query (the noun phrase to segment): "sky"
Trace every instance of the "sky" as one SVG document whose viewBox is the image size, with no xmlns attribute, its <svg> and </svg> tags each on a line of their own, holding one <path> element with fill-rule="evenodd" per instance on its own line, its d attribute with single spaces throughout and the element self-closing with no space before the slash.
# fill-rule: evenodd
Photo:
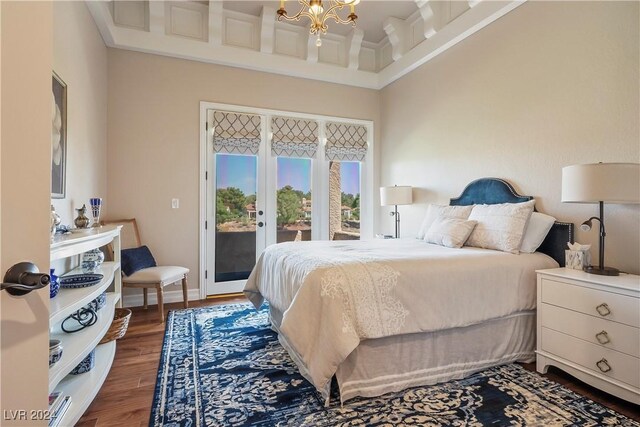
<svg viewBox="0 0 640 427">
<path fill-rule="evenodd" d="M 240 155 L 217 154 L 216 174 L 217 178 L 217 188 L 237 187 L 246 195 L 256 194 L 257 157 Z M 306 192 L 310 191 L 311 183 L 311 159 L 278 157 L 277 184 L 279 189 L 290 184 L 294 189 Z M 360 194 L 359 183 L 360 166 L 359 162 L 341 162 L 341 189 L 345 194 Z"/>
</svg>

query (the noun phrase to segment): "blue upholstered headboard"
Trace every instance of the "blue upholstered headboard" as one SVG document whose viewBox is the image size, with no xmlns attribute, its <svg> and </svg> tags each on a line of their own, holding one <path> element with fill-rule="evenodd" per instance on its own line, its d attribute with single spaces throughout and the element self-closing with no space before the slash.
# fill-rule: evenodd
<svg viewBox="0 0 640 427">
<path fill-rule="evenodd" d="M 450 205 L 494 204 L 505 203 L 520 203 L 535 199 L 531 196 L 523 196 L 518 194 L 510 183 L 504 180 L 497 178 L 482 178 L 469 183 L 459 197 L 450 199 Z M 543 242 L 537 251 L 547 254 L 558 262 L 561 267 L 565 265 L 565 252 L 567 242 L 573 242 L 574 228 L 574 224 L 561 222 L 556 221 Z"/>
</svg>

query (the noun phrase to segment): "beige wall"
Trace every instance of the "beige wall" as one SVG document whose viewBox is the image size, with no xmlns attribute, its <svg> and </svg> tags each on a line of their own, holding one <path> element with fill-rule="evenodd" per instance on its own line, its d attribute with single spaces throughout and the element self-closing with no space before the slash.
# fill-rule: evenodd
<svg viewBox="0 0 640 427">
<path fill-rule="evenodd" d="M 190 269 L 190 287 L 198 287 L 199 227 L 199 101 L 206 101 L 372 120 L 379 125 L 379 92 L 376 91 L 171 58 L 128 51 L 109 49 L 108 156 L 108 185 L 109 217 L 114 218 L 134 217 L 138 219 L 143 242 L 149 245 L 159 263 L 184 265 Z M 171 209 L 171 198 L 180 198 L 180 209 Z"/>
<path fill-rule="evenodd" d="M 634 2 L 528 2 L 382 91 L 381 115 L 383 119 L 381 183 L 418 186 L 416 206 L 402 207 L 404 235 L 416 232 L 427 202 L 447 202 L 450 197 L 457 196 L 467 183 L 479 177 L 492 176 L 508 179 L 523 194 L 536 196 L 539 210 L 578 224 L 597 213 L 597 205 L 561 204 L 561 167 L 572 164 L 599 162 L 636 162 L 640 161 L 639 100 L 639 4 Z M 605 209 L 607 232 L 606 264 L 632 272 L 640 273 L 640 210 L 638 205 L 608 205 Z M 577 241 L 597 245 L 598 233 L 577 231 Z M 392 222 L 383 220 L 383 224 L 390 230 Z"/>
<path fill-rule="evenodd" d="M 49 271 L 49 218 L 51 143 L 51 76 L 52 54 L 51 40 L 52 22 L 51 2 L 0 2 L 1 14 L 0 46 L 1 58 L 0 80 L 2 108 L 0 138 L 2 155 L 0 165 L 2 198 L 0 202 L 1 222 L 0 248 L 1 252 L 0 267 L 2 274 L 16 262 L 31 260 L 43 271 Z M 48 359 L 48 332 L 49 293 L 47 288 L 16 298 L 4 291 L 0 293 L 0 426 L 25 425 L 46 425 L 46 421 L 37 422 L 29 418 L 29 409 L 47 409 Z M 12 420 L 11 411 L 26 410 L 27 421 Z"/>
<path fill-rule="evenodd" d="M 84 2 L 72 1 L 59 1 L 53 3 L 53 17 L 54 23 L 53 38 L 54 60 L 53 68 L 68 86 L 67 113 L 68 136 L 67 141 L 67 154 L 66 195 L 65 199 L 54 199 L 53 203 L 64 224 L 71 224 L 77 214 L 73 209 L 89 203 L 89 197 L 104 197 L 105 211 L 108 210 L 106 168 L 107 146 L 107 49 Z"/>
</svg>

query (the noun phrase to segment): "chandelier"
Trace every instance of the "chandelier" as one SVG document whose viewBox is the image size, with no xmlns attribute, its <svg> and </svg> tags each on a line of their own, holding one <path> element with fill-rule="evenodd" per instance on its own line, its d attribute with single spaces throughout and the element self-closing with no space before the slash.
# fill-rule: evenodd
<svg viewBox="0 0 640 427">
<path fill-rule="evenodd" d="M 322 0 L 297 0 L 303 6 L 295 15 L 289 16 L 284 6 L 286 0 L 281 0 L 279 9 L 277 12 L 277 20 L 299 21 L 303 17 L 309 18 L 311 22 L 310 29 L 310 34 L 317 34 L 316 46 L 320 47 L 322 45 L 321 34 L 326 34 L 328 28 L 326 22 L 330 18 L 341 24 L 351 24 L 355 27 L 358 16 L 355 13 L 355 7 L 361 0 L 329 0 L 330 6 L 325 12 Z M 346 19 L 341 18 L 338 14 L 345 6 L 350 6 L 350 12 Z"/>
</svg>

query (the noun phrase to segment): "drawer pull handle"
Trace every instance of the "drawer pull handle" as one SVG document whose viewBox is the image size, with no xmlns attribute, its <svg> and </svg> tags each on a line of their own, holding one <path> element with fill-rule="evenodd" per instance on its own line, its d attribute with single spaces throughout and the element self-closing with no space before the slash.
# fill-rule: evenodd
<svg viewBox="0 0 640 427">
<path fill-rule="evenodd" d="M 612 313 L 611 312 L 611 311 L 606 303 L 602 303 L 596 307 L 596 311 L 602 316 L 605 317 Z"/>
<path fill-rule="evenodd" d="M 608 336 L 607 332 L 603 330 L 597 334 L 595 336 L 599 343 L 604 345 L 611 342 L 610 338 Z"/>
<path fill-rule="evenodd" d="M 602 359 L 596 363 L 597 367 L 604 373 L 608 372 L 612 370 L 611 366 L 609 365 L 607 360 L 603 358 L 604 359 Z"/>
</svg>

